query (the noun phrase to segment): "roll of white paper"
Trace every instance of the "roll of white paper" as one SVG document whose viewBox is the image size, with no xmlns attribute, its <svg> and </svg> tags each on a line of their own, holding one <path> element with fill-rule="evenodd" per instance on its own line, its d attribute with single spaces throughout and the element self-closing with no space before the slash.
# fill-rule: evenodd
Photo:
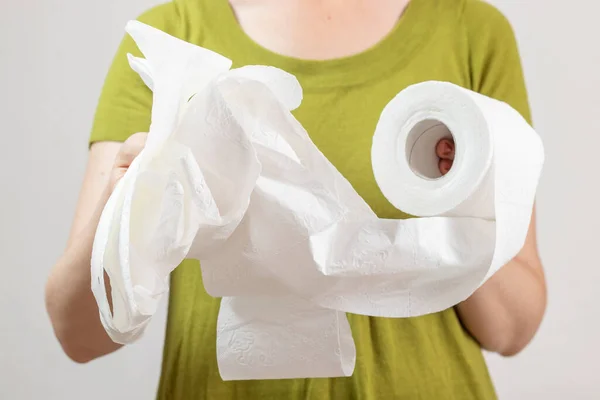
<svg viewBox="0 0 600 400">
<path fill-rule="evenodd" d="M 385 197 L 397 208 L 412 215 L 424 217 L 432 216 L 465 217 L 493 221 L 495 225 L 493 259 L 485 278 L 490 276 L 515 255 L 523 245 L 529 226 L 534 199 L 544 160 L 544 150 L 539 136 L 517 111 L 507 104 L 446 82 L 430 81 L 413 85 L 399 93 L 385 108 L 378 123 L 372 146 L 372 162 L 375 178 Z M 435 146 L 440 139 L 452 137 L 455 144 L 455 156 L 451 170 L 444 177 L 439 172 Z"/>
</svg>

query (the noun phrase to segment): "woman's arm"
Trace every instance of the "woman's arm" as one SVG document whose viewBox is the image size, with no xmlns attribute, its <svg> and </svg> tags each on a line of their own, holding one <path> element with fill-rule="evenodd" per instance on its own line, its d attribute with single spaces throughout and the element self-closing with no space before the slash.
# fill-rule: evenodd
<svg viewBox="0 0 600 400">
<path fill-rule="evenodd" d="M 464 326 L 481 345 L 484 349 L 495 352 L 505 356 L 511 356 L 520 352 L 532 339 L 540 326 L 546 307 L 547 296 L 544 274 L 536 243 L 535 209 L 524 246 L 517 256 L 495 274 L 467 300 L 457 306 L 457 312 Z"/>
<path fill-rule="evenodd" d="M 534 210 L 524 246 L 518 255 L 502 268 L 468 299 L 456 307 L 459 316 L 464 326 L 480 343 L 483 348 L 508 356 L 518 353 L 529 343 L 540 326 L 546 307 L 546 288 L 543 270 L 537 248 L 536 235 L 535 210 Z M 528 122 L 532 124 L 531 114 L 517 41 L 510 23 L 502 13 L 488 2 L 476 0 L 465 2 L 462 21 L 468 52 L 468 62 L 470 73 L 470 89 L 485 95 L 507 103 L 520 113 Z M 446 173 L 451 164 L 448 160 L 440 162 L 440 170 Z M 450 150 L 443 144 L 438 150 L 438 156 Z"/>
<path fill-rule="evenodd" d="M 459 317 L 465 327 L 484 349 L 508 356 L 517 354 L 530 342 L 540 326 L 546 307 L 546 288 L 544 274 L 537 248 L 535 208 L 534 208 L 529 228 L 523 248 L 511 262 L 504 266 L 468 299 L 456 307 Z M 452 166 L 454 158 L 454 142 L 450 139 L 441 139 L 435 150 L 439 158 L 439 169 L 442 174 L 446 174 Z"/>
<path fill-rule="evenodd" d="M 98 308 L 91 290 L 91 281 L 90 266 L 92 246 L 97 226 L 104 206 L 117 181 L 121 178 L 132 161 L 142 149 L 145 142 L 145 134 L 135 134 L 124 143 L 108 142 L 95 143 L 90 150 L 88 163 L 66 249 L 54 266 L 47 281 L 45 295 L 46 307 L 55 333 L 65 353 L 74 361 L 83 363 L 112 352 L 121 347 L 110 339 L 100 322 Z M 107 282 L 107 293 L 111 292 Z"/>
<path fill-rule="evenodd" d="M 126 35 L 121 42 L 106 77 L 98 103 L 89 140 L 91 146 L 87 168 L 67 246 L 64 252 L 53 268 L 46 285 L 46 304 L 55 333 L 67 355 L 77 362 L 86 362 L 114 351 L 122 346 L 112 342 L 101 324 L 97 305 L 91 290 L 90 266 L 92 245 L 100 215 L 116 181 L 124 174 L 131 161 L 139 152 L 145 142 L 145 134 L 131 135 L 135 132 L 147 132 L 151 121 L 152 92 L 129 65 L 127 54 L 144 57 L 130 36 Z M 137 20 L 183 39 L 184 28 L 179 17 L 178 2 L 168 2 L 154 7 L 140 15 Z M 105 282 L 109 281 L 105 274 Z"/>
</svg>

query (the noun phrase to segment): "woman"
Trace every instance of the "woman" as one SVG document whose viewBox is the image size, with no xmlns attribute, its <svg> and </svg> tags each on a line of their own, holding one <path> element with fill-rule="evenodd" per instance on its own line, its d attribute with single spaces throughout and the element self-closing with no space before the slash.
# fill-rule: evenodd
<svg viewBox="0 0 600 400">
<path fill-rule="evenodd" d="M 378 0 L 376 7 L 370 0 L 233 0 L 176 0 L 145 12 L 139 20 L 183 39 L 215 51 L 233 60 L 236 66 L 248 64 L 273 65 L 296 75 L 304 89 L 304 101 L 295 114 L 317 145 L 382 219 L 406 217 L 385 200 L 374 180 L 369 156 L 372 134 L 381 111 L 394 95 L 411 84 L 428 80 L 448 81 L 506 102 L 530 120 L 527 97 L 516 43 L 510 24 L 495 8 L 479 0 Z M 173 273 L 164 357 L 158 399 L 169 399 L 495 399 L 495 393 L 481 352 L 482 348 L 508 356 L 518 353 L 530 342 L 540 324 L 546 305 L 544 276 L 536 247 L 534 218 L 523 250 L 470 298 L 450 310 L 417 318 L 391 319 L 349 315 L 358 355 L 355 372 L 350 378 L 223 382 L 217 371 L 215 349 L 215 324 L 220 301 L 205 294 L 197 262 L 186 261 Z M 57 336 L 67 355 L 77 362 L 86 362 L 119 349 L 102 329 L 90 287 L 90 253 L 99 215 L 114 186 L 143 147 L 145 135 L 131 133 L 148 131 L 152 94 L 127 64 L 126 53 L 141 54 L 128 36 L 123 41 L 107 77 L 92 130 L 89 161 L 67 249 L 54 268 L 47 284 L 47 307 Z M 437 145 L 441 172 L 447 172 L 453 160 L 453 142 L 445 140 Z"/>
</svg>

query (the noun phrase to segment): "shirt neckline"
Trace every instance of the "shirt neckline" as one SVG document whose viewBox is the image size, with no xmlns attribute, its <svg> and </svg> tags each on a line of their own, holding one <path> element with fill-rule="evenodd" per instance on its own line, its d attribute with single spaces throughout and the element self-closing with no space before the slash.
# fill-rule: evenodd
<svg viewBox="0 0 600 400">
<path fill-rule="evenodd" d="M 438 15 L 440 0 L 410 0 L 392 30 L 374 45 L 358 53 L 349 56 L 324 60 L 312 60 L 297 58 L 276 53 L 255 42 L 241 27 L 232 8 L 227 0 L 207 0 L 214 9 L 209 11 L 213 17 L 212 30 L 227 52 L 243 56 L 244 60 L 233 60 L 235 66 L 241 61 L 249 61 L 279 68 L 295 75 L 301 83 L 304 89 L 327 89 L 343 86 L 353 86 L 362 84 L 403 68 L 432 35 L 436 27 L 435 19 Z"/>
</svg>

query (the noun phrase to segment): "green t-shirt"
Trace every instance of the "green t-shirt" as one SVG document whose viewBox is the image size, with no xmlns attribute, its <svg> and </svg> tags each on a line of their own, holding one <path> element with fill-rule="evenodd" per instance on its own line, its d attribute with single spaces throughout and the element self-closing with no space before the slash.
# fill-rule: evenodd
<svg viewBox="0 0 600 400">
<path fill-rule="evenodd" d="M 516 42 L 510 25 L 498 10 L 481 0 L 412 0 L 392 32 L 372 48 L 353 56 L 327 61 L 308 61 L 277 55 L 254 42 L 240 28 L 226 0 L 177 0 L 151 9 L 138 19 L 185 40 L 221 53 L 234 61 L 234 67 L 250 64 L 273 65 L 296 75 L 304 89 L 304 101 L 294 113 L 319 148 L 350 182 L 381 218 L 405 218 L 405 214 L 397 210 L 384 198 L 373 177 L 370 157 L 371 141 L 378 118 L 385 105 L 400 91 L 409 85 L 426 80 L 448 81 L 509 103 L 530 121 L 529 107 Z M 417 318 L 393 319 L 348 315 L 357 348 L 357 363 L 353 376 L 346 378 L 223 382 L 219 375 L 216 360 L 216 322 L 220 302 L 205 293 L 198 262 L 186 261 L 173 272 L 162 372 L 158 393 L 158 399 L 213 399 L 217 400 L 282 399 L 378 399 L 495 399 L 496 395 L 479 345 L 463 328 L 454 309 Z M 135 132 L 148 130 L 152 99 L 150 91 L 127 63 L 126 52 L 141 55 L 131 38 L 125 36 L 107 77 L 97 110 L 91 141 L 122 141 Z"/>
</svg>

